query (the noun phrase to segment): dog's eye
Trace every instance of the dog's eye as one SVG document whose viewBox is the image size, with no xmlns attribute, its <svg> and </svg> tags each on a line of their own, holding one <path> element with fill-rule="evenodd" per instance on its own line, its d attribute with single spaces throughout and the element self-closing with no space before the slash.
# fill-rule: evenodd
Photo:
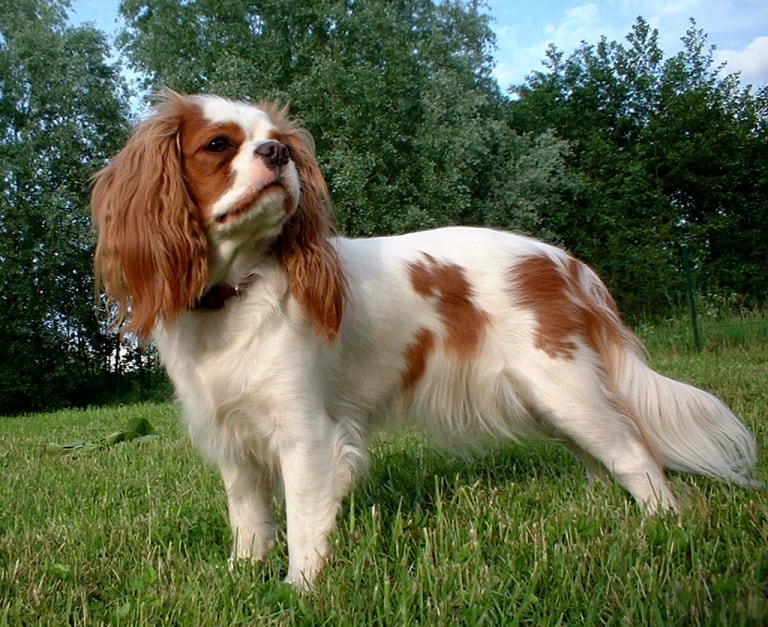
<svg viewBox="0 0 768 627">
<path fill-rule="evenodd" d="M 223 152 L 229 149 L 233 148 L 232 144 L 227 137 L 223 136 L 218 136 L 206 144 L 205 149 L 207 152 L 218 153 Z"/>
</svg>

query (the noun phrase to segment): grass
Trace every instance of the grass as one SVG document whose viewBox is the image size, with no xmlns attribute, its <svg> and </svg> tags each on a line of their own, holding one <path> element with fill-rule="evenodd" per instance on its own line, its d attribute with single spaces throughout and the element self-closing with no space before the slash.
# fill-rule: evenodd
<svg viewBox="0 0 768 627">
<path fill-rule="evenodd" d="M 765 491 L 745 490 L 681 474 L 671 478 L 684 506 L 681 514 L 645 518 L 620 488 L 608 484 L 586 485 L 579 465 L 561 448 L 546 444 L 504 446 L 470 459 L 458 459 L 434 449 L 417 433 L 380 437 L 372 446 L 371 477 L 342 508 L 332 559 L 311 593 L 302 596 L 280 583 L 288 563 L 284 543 L 274 550 L 266 564 L 225 567 L 230 543 L 224 494 L 216 470 L 202 462 L 179 425 L 176 408 L 168 403 L 0 418 L 0 625 L 171 624 L 175 625 L 550 624 L 692 624 L 755 625 L 768 623 L 768 498 Z M 681 328 L 645 328 L 653 364 L 662 371 L 713 390 L 732 406 L 754 432 L 763 451 L 768 440 L 764 409 L 768 404 L 768 344 L 764 340 L 766 320 L 757 332 L 740 330 L 698 354 L 673 340 Z M 97 441 L 139 417 L 149 420 L 160 437 L 51 456 L 43 452 L 49 442 Z M 766 480 L 765 462 L 761 462 L 759 477 Z"/>
</svg>

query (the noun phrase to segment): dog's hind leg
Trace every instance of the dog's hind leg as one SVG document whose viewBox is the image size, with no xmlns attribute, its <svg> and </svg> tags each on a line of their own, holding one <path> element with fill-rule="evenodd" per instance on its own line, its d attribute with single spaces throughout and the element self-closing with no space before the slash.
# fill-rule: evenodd
<svg viewBox="0 0 768 627">
<path fill-rule="evenodd" d="M 585 467 L 586 475 L 586 479 L 588 483 L 607 480 L 610 476 L 606 469 L 599 460 L 574 443 L 569 439 L 563 438 L 562 443 Z"/>
<path fill-rule="evenodd" d="M 532 406 L 547 430 L 557 439 L 565 440 L 569 449 L 585 463 L 589 475 L 598 474 L 604 469 L 633 496 L 637 503 L 647 511 L 675 510 L 675 499 L 662 467 L 654 454 L 629 406 L 605 384 L 598 373 L 574 366 L 548 372 L 552 376 L 545 386 L 540 383 L 547 377 L 536 376 L 537 386 L 528 386 L 533 392 Z"/>
</svg>

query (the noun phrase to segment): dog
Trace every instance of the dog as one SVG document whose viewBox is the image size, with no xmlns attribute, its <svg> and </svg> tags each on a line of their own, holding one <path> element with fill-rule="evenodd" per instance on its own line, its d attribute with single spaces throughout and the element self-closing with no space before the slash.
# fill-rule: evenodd
<svg viewBox="0 0 768 627">
<path fill-rule="evenodd" d="M 227 495 L 235 558 L 262 560 L 276 540 L 270 505 L 274 491 L 281 486 L 285 496 L 289 563 L 286 581 L 307 588 L 326 560 L 339 506 L 366 465 L 365 440 L 374 429 L 412 421 L 462 444 L 504 438 L 543 437 L 563 443 L 586 467 L 589 476 L 613 476 L 647 512 L 676 509 L 664 467 L 747 485 L 757 459 L 754 438 L 726 406 L 709 393 L 658 374 L 647 365 L 640 342 L 623 323 L 611 295 L 593 270 L 562 250 L 528 237 L 485 228 L 451 227 L 396 236 L 354 240 L 335 236 L 328 189 L 316 162 L 312 137 L 275 103 L 249 104 L 208 95 L 186 96 L 168 90 L 114 159 L 95 176 L 91 210 L 98 237 L 94 265 L 97 293 L 105 292 L 118 325 L 143 340 L 152 338 L 175 388 L 192 441 L 219 467 Z"/>
</svg>

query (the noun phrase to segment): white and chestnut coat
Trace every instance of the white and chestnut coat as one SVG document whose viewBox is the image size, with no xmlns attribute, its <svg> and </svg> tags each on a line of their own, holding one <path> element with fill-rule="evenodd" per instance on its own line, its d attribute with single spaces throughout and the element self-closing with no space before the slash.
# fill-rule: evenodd
<svg viewBox="0 0 768 627">
<path fill-rule="evenodd" d="M 515 234 L 478 228 L 447 228 L 392 237 L 353 239 L 333 237 L 326 185 L 314 159 L 312 138 L 272 104 L 253 105 L 209 96 L 184 96 L 169 92 L 111 163 L 98 174 L 92 196 L 93 216 L 99 235 L 95 264 L 98 286 L 106 292 L 124 328 L 142 338 L 153 337 L 176 390 L 192 439 L 220 469 L 227 492 L 235 557 L 262 559 L 275 540 L 270 504 L 275 487 L 283 487 L 286 503 L 290 582 L 308 586 L 326 557 L 338 507 L 366 460 L 364 440 L 374 427 L 413 419 L 457 442 L 536 436 L 559 440 L 583 461 L 590 475 L 611 475 L 648 511 L 676 507 L 663 467 L 746 483 L 757 458 L 752 436 L 724 404 L 706 392 L 659 375 L 646 365 L 640 344 L 623 324 L 607 288 L 587 266 L 555 247 Z"/>
</svg>

